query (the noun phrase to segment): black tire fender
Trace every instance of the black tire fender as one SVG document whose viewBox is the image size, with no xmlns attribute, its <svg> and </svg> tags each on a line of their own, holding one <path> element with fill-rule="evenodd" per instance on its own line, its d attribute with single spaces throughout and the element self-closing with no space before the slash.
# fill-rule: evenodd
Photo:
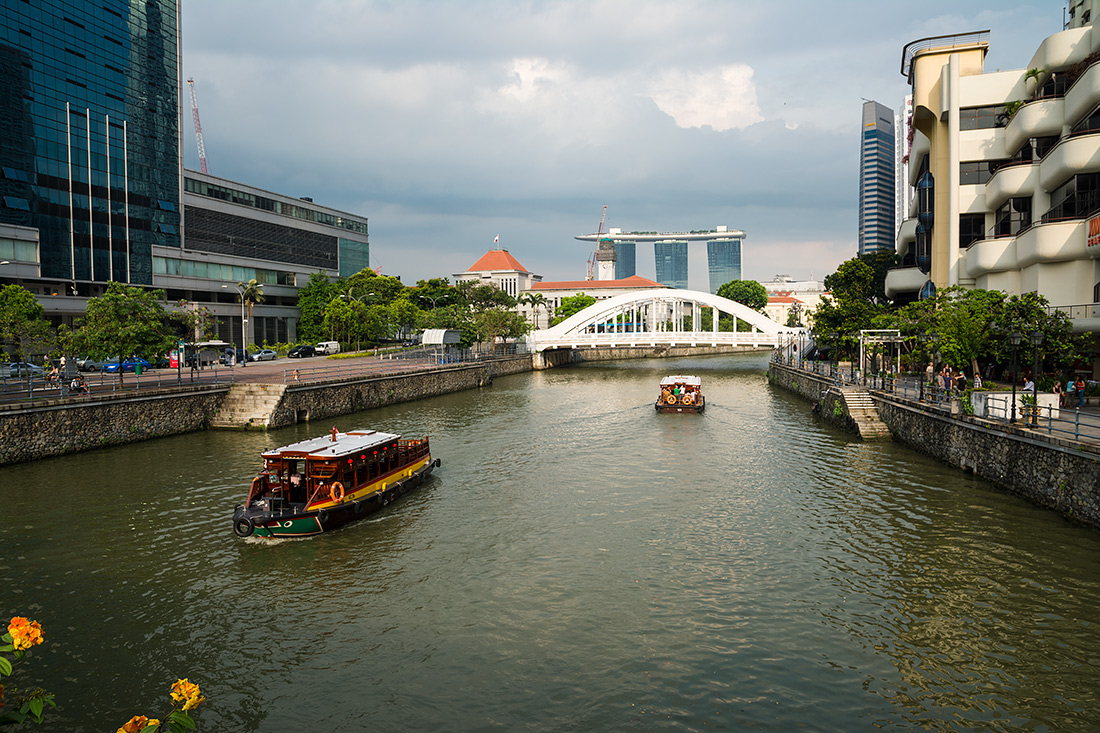
<svg viewBox="0 0 1100 733">
<path fill-rule="evenodd" d="M 234 521 L 234 532 L 239 536 L 243 538 L 251 536 L 255 530 L 255 525 L 252 519 L 247 517 L 242 517 Z"/>
</svg>

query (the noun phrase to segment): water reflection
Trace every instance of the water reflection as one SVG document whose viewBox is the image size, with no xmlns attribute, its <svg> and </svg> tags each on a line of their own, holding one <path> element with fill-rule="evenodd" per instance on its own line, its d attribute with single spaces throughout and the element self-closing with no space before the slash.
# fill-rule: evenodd
<svg viewBox="0 0 1100 733">
<path fill-rule="evenodd" d="M 57 730 L 97 730 L 155 706 L 178 675 L 200 680 L 209 699 L 199 717 L 208 728 L 229 730 L 444 729 L 651 729 L 1088 728 L 1097 708 L 1097 536 L 894 444 L 860 444 L 811 417 L 808 405 L 766 386 L 763 359 L 714 358 L 587 366 L 498 379 L 492 387 L 266 433 L 209 432 L 0 469 L 0 570 L 5 612 L 33 614 L 46 627 L 47 643 L 21 671 L 58 694 Z M 424 486 L 372 518 L 323 537 L 275 543 L 236 539 L 229 519 L 265 449 L 326 431 L 332 424 L 428 435 L 443 465 Z M 660 376 L 672 372 L 700 373 L 709 402 L 703 415 L 657 415 L 652 406 Z"/>
</svg>

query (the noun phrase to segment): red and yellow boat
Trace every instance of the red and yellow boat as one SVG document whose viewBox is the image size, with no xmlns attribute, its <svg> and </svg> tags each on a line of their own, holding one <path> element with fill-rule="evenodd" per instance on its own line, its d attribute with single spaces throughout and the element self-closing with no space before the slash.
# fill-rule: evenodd
<svg viewBox="0 0 1100 733">
<path fill-rule="evenodd" d="M 680 375 L 672 375 L 662 379 L 660 385 L 660 394 L 655 404 L 655 409 L 660 413 L 683 412 L 702 412 L 705 408 L 705 401 L 701 388 L 701 380 L 698 376 Z"/>
<path fill-rule="evenodd" d="M 334 427 L 329 435 L 298 442 L 263 453 L 264 468 L 251 482 L 246 502 L 236 506 L 233 520 L 235 533 L 242 537 L 292 538 L 310 536 L 333 530 L 370 515 L 419 485 L 441 462 L 431 457 L 428 438 L 407 440 L 398 435 L 369 430 L 357 430 L 341 433 Z"/>
</svg>

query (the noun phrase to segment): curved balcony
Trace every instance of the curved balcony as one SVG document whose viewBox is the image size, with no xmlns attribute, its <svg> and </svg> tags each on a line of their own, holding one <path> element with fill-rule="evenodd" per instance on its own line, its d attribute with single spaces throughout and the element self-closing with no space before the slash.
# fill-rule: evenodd
<svg viewBox="0 0 1100 733">
<path fill-rule="evenodd" d="M 986 184 L 985 191 L 985 203 L 987 208 L 995 210 L 1005 203 L 1009 198 L 1025 196 L 1033 196 L 1039 181 L 1039 163 L 1020 163 L 1002 166 L 993 175 Z"/>
<path fill-rule="evenodd" d="M 971 244 L 965 252 L 966 270 L 970 277 L 976 279 L 980 276 L 991 273 L 1008 271 L 1017 269 L 1017 246 L 1016 237 L 1004 237 L 1002 238 L 980 240 Z"/>
<path fill-rule="evenodd" d="M 1017 266 L 1021 269 L 1035 264 L 1070 261 L 1089 258 L 1090 253 L 1086 251 L 1086 220 L 1076 219 L 1067 221 L 1036 224 L 1020 234 L 1016 238 Z"/>
<path fill-rule="evenodd" d="M 915 243 L 917 218 L 908 218 L 903 221 L 899 229 L 896 242 L 896 252 L 899 258 L 903 258 L 908 252 L 911 246 Z"/>
<path fill-rule="evenodd" d="M 1030 68 L 1037 68 L 1053 71 L 1065 69 L 1082 60 L 1088 56 L 1092 51 L 1089 36 L 1092 29 L 1090 26 L 1066 30 L 1049 36 L 1040 44 L 1029 65 Z"/>
<path fill-rule="evenodd" d="M 1093 64 L 1083 73 L 1066 93 L 1064 114 L 1067 121 L 1071 125 L 1082 119 L 1100 104 L 1100 64 Z"/>
<path fill-rule="evenodd" d="M 913 145 L 910 152 L 909 165 L 909 184 L 914 187 L 920 172 L 920 162 L 923 157 L 928 155 L 930 151 L 930 143 L 928 138 L 919 131 L 915 131 Z"/>
<path fill-rule="evenodd" d="M 1060 135 L 1065 121 L 1065 100 L 1060 98 L 1035 100 L 1026 104 L 1017 111 L 1005 128 L 1005 146 L 1009 155 L 1015 155 L 1029 138 Z"/>
<path fill-rule="evenodd" d="M 902 293 L 914 293 L 919 292 L 921 288 L 930 277 L 915 267 L 894 269 L 887 272 L 885 283 L 885 292 L 888 298 L 895 298 Z"/>
<path fill-rule="evenodd" d="M 1046 155 L 1040 165 L 1040 184 L 1048 191 L 1052 190 L 1072 176 L 1082 172 L 1090 172 L 1100 170 L 1100 132 L 1092 132 L 1064 138 Z"/>
</svg>

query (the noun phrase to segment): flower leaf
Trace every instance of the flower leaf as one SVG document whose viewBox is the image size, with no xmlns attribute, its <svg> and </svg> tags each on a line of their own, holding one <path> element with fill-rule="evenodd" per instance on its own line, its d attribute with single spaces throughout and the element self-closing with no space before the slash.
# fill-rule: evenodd
<svg viewBox="0 0 1100 733">
<path fill-rule="evenodd" d="M 0 655 L 0 677 L 12 674 L 12 663 L 6 658 Z"/>
</svg>

